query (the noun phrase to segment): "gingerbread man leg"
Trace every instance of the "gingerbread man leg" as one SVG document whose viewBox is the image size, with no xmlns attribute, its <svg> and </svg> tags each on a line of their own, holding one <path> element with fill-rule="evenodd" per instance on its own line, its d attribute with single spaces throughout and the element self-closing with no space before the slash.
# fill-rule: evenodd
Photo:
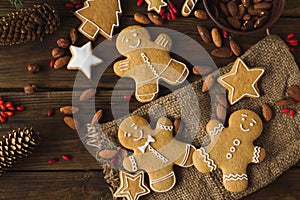
<svg viewBox="0 0 300 200">
<path fill-rule="evenodd" d="M 174 85 L 178 85 L 182 83 L 187 77 L 189 73 L 189 71 L 185 64 L 181 62 L 177 61 L 171 58 L 167 66 L 166 67 L 165 71 L 161 74 L 161 78 L 166 82 L 169 84 Z"/>
<path fill-rule="evenodd" d="M 178 159 L 175 163 L 176 164 L 182 167 L 191 167 L 193 164 L 193 153 L 195 152 L 196 148 L 194 146 L 187 144 L 186 145 L 186 150 L 185 154 Z"/>
<path fill-rule="evenodd" d="M 157 94 L 158 92 L 158 82 L 157 77 L 156 79 L 149 81 L 141 83 L 137 83 L 136 86 L 136 91 L 135 95 L 137 100 L 140 102 L 149 102 L 153 100 Z"/>
<path fill-rule="evenodd" d="M 157 171 L 149 172 L 148 172 L 150 183 L 150 187 L 153 191 L 158 192 L 164 192 L 168 191 L 173 188 L 176 182 L 176 179 L 175 174 L 172 168 L 172 166 L 168 166 L 164 168 Z"/>
<path fill-rule="evenodd" d="M 229 170 L 223 170 L 223 184 L 225 188 L 229 191 L 234 192 L 240 192 L 244 190 L 248 187 L 248 177 L 246 171 L 246 169 L 237 171 L 233 171 L 232 169 L 227 169 Z"/>
</svg>

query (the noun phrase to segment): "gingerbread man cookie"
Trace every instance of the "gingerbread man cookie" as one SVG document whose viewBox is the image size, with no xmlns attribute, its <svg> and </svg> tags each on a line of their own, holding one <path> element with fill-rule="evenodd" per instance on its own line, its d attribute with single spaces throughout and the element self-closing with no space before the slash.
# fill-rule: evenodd
<svg viewBox="0 0 300 200">
<path fill-rule="evenodd" d="M 153 191 L 160 192 L 164 192 L 172 189 L 175 184 L 176 180 L 173 168 L 174 164 L 184 167 L 189 167 L 193 165 L 192 156 L 195 149 L 192 145 L 181 142 L 177 140 L 173 137 L 173 124 L 168 118 L 160 118 L 157 123 L 156 128 L 152 130 L 148 122 L 143 118 L 139 116 L 132 116 L 125 119 L 119 126 L 118 137 L 121 144 L 125 147 L 134 151 L 133 155 L 130 156 L 123 160 L 123 165 L 125 169 L 131 172 L 135 172 L 139 170 L 144 170 L 149 174 L 150 186 Z"/>
<path fill-rule="evenodd" d="M 136 90 L 135 95 L 137 100 L 142 103 L 149 102 L 155 98 L 159 90 L 158 83 L 160 79 L 171 85 L 175 86 L 184 82 L 189 73 L 189 71 L 185 64 L 176 60 L 171 58 L 169 50 L 170 51 L 172 44 L 171 38 L 166 34 L 160 34 L 155 41 L 151 41 L 151 37 L 147 29 L 140 26 L 131 26 L 121 31 L 117 38 L 116 45 L 118 51 L 127 58 L 124 60 L 119 61 L 114 64 L 114 72 L 121 77 L 128 77 L 134 79 L 136 83 Z"/>
<path fill-rule="evenodd" d="M 261 162 L 265 156 L 265 151 L 263 148 L 253 145 L 253 141 L 258 138 L 261 134 L 263 127 L 262 121 L 258 115 L 252 111 L 248 110 L 238 110 L 231 115 L 229 119 L 229 126 L 225 129 L 222 124 L 216 120 L 212 120 L 207 124 L 206 128 L 211 140 L 210 144 L 195 151 L 193 155 L 193 161 L 196 168 L 201 172 L 208 173 L 219 168 L 223 171 L 223 184 L 228 191 L 235 192 L 240 192 L 246 189 L 248 185 L 248 177 L 246 171 L 248 164 Z"/>
</svg>

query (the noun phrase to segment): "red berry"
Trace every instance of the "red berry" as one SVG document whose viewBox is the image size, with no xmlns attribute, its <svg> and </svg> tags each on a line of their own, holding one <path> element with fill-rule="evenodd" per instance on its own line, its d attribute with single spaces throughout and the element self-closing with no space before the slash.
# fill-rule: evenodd
<svg viewBox="0 0 300 200">
<path fill-rule="evenodd" d="M 228 39 L 228 32 L 226 30 L 222 30 L 223 37 L 226 39 L 227 37 Z"/>
<path fill-rule="evenodd" d="M 161 8 L 160 14 L 161 16 L 165 13 L 165 9 L 163 8 Z"/>
<path fill-rule="evenodd" d="M 11 106 L 12 107 L 8 107 L 7 106 L 8 110 L 13 111 L 15 110 L 15 107 Z"/>
<path fill-rule="evenodd" d="M 171 2 L 169 2 L 169 6 L 170 8 L 174 8 L 174 4 Z"/>
<path fill-rule="evenodd" d="M 295 49 L 293 47 L 289 47 L 290 52 L 293 53 L 295 52 Z"/>
<path fill-rule="evenodd" d="M 68 155 L 63 155 L 62 158 L 67 161 L 71 159 L 72 158 Z"/>
<path fill-rule="evenodd" d="M 50 67 L 53 68 L 55 63 L 55 60 L 51 60 L 49 64 Z"/>
<path fill-rule="evenodd" d="M 289 116 L 294 116 L 295 115 L 295 111 L 294 110 L 290 110 L 289 114 L 291 115 Z"/>
<path fill-rule="evenodd" d="M 54 109 L 50 109 L 52 110 L 49 110 L 47 115 L 49 116 L 47 117 L 52 117 L 53 116 L 55 112 Z"/>
<path fill-rule="evenodd" d="M 15 108 L 19 111 L 23 111 L 24 110 L 24 106 L 18 106 Z"/>
<path fill-rule="evenodd" d="M 52 159 L 48 161 L 49 164 L 53 164 L 53 163 L 57 162 L 57 159 Z"/>
<path fill-rule="evenodd" d="M 293 98 L 292 101 L 297 104 L 298 103 L 300 102 L 300 101 L 296 100 L 298 99 Z"/>
<path fill-rule="evenodd" d="M 77 9 L 79 9 L 83 7 L 83 4 L 79 4 L 74 7 Z"/>
<path fill-rule="evenodd" d="M 170 20 L 171 18 L 171 13 L 168 13 L 167 15 L 167 19 Z"/>
<path fill-rule="evenodd" d="M 1 106 L 0 104 L 0 108 L 3 112 L 4 111 L 6 110 L 6 106 L 2 104 Z"/>
<path fill-rule="evenodd" d="M 171 16 L 172 20 L 176 20 L 176 18 L 177 18 L 175 13 L 171 13 Z"/>
<path fill-rule="evenodd" d="M 66 7 L 69 8 L 73 8 L 73 4 L 71 3 L 66 3 Z"/>
<path fill-rule="evenodd" d="M 284 108 L 280 111 L 283 113 L 289 113 L 291 111 L 289 109 L 285 108 Z"/>
<path fill-rule="evenodd" d="M 294 33 L 289 33 L 286 38 L 288 39 L 292 39 L 295 35 Z"/>
<path fill-rule="evenodd" d="M 115 163 L 117 159 L 115 158 L 117 157 L 113 157 L 110 161 L 111 164 Z"/>
<path fill-rule="evenodd" d="M 0 100 L 0 105 L 3 105 L 4 101 L 2 100 Z"/>
<path fill-rule="evenodd" d="M 10 118 L 13 114 L 14 113 L 10 111 L 6 111 L 8 112 L 5 112 Z"/>
<path fill-rule="evenodd" d="M 178 11 L 179 10 L 175 7 L 171 8 L 171 10 L 176 14 Z"/>
<path fill-rule="evenodd" d="M 12 107 L 13 106 L 12 102 L 6 102 L 5 105 L 7 107 Z"/>
<path fill-rule="evenodd" d="M 2 112 L 0 113 L 2 117 L 7 118 L 8 118 L 8 115 L 4 112 Z"/>
<path fill-rule="evenodd" d="M 138 0 L 137 2 L 137 6 L 141 6 L 143 4 L 143 0 Z"/>
<path fill-rule="evenodd" d="M 124 99 L 129 100 L 131 99 L 131 96 L 124 96 Z"/>
<path fill-rule="evenodd" d="M 3 124 L 5 122 L 5 118 L 1 116 L 0 115 L 0 120 Z"/>
</svg>

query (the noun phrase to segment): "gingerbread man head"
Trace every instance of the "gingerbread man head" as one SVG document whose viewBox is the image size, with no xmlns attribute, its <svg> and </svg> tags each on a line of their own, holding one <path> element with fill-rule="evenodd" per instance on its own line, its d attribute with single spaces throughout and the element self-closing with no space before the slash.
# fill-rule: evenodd
<svg viewBox="0 0 300 200">
<path fill-rule="evenodd" d="M 131 51 L 139 49 L 146 48 L 149 41 L 151 41 L 151 37 L 148 31 L 144 28 L 140 26 L 131 26 L 126 28 L 121 31 L 117 38 L 116 44 L 117 50 L 118 50 L 120 54 L 124 55 L 130 52 Z"/>
<path fill-rule="evenodd" d="M 208 123 L 206 128 L 211 140 L 210 144 L 197 150 L 193 156 L 194 166 L 201 172 L 208 173 L 219 168 L 223 171 L 223 183 L 226 189 L 232 192 L 239 192 L 245 190 L 248 185 L 248 177 L 246 171 L 248 164 L 261 162 L 265 156 L 265 151 L 263 148 L 253 145 L 253 141 L 259 137 L 263 129 L 263 125 L 262 121 L 258 115 L 252 111 L 248 110 L 239 110 L 232 114 L 229 119 L 229 125 L 226 129 L 221 123 L 216 120 L 212 120 Z"/>
</svg>

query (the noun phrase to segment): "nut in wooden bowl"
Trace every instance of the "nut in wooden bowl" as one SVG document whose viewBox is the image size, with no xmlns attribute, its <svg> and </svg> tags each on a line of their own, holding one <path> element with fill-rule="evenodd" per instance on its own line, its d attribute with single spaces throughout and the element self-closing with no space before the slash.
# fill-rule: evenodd
<svg viewBox="0 0 300 200">
<path fill-rule="evenodd" d="M 210 17 L 220 28 L 235 34 L 246 35 L 251 35 L 263 32 L 267 29 L 277 21 L 281 14 L 285 4 L 285 0 L 267 0 L 261 1 L 239 0 L 228 0 L 224 1 L 210 0 L 203 0 L 204 6 L 207 12 Z"/>
</svg>

